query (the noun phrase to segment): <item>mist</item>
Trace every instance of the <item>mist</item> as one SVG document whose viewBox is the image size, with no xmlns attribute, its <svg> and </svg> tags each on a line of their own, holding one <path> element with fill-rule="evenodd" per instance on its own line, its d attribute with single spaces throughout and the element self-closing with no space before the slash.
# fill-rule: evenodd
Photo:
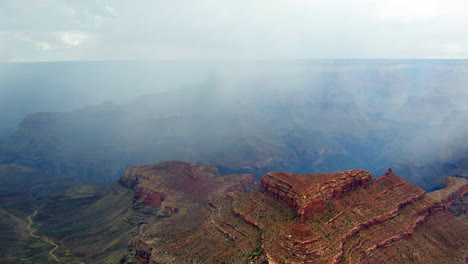
<svg viewBox="0 0 468 264">
<path fill-rule="evenodd" d="M 468 0 L 237 0 L 137 0 L 0 0 L 0 263 L 187 263 L 208 263 L 399 262 L 463 262 L 466 258 L 466 195 L 468 175 Z"/>
<path fill-rule="evenodd" d="M 308 60 L 228 61 L 227 60 L 177 61 L 29 63 L 2 64 L 8 74 L 2 76 L 2 104 L 4 140 L 1 146 L 2 163 L 16 163 L 41 169 L 53 174 L 70 174 L 87 181 L 114 181 L 126 167 L 175 160 L 204 163 L 216 166 L 224 173 L 252 173 L 259 177 L 267 171 L 324 172 L 361 168 L 370 170 L 378 177 L 389 167 L 400 168 L 401 175 L 412 182 L 429 189 L 441 184 L 445 175 L 463 168 L 468 148 L 466 141 L 468 110 L 466 103 L 468 98 L 466 60 Z M 433 167 L 431 179 L 412 173 L 411 166 Z M 58 112 L 54 113 L 32 114 L 37 112 Z"/>
<path fill-rule="evenodd" d="M 182 88 L 205 80 L 214 66 L 202 61 L 172 61 L 161 62 L 115 61 L 113 62 L 62 62 L 40 63 L 0 63 L 0 121 L 0 139 L 12 133 L 25 116 L 37 112 L 51 112 L 70 111 L 78 108 L 105 102 L 121 103 L 128 102 L 141 95 L 158 93 Z"/>
</svg>

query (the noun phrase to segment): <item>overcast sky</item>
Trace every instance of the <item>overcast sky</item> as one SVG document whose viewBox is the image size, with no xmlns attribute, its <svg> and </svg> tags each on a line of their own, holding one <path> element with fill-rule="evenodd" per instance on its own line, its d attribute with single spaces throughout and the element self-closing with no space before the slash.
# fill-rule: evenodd
<svg viewBox="0 0 468 264">
<path fill-rule="evenodd" d="M 36 61 L 95 60 L 150 59 L 248 59 L 387 58 L 468 58 L 468 0 L 462 0 L 252 0 L 43 0 L 0 0 L 0 62 Z"/>
</svg>

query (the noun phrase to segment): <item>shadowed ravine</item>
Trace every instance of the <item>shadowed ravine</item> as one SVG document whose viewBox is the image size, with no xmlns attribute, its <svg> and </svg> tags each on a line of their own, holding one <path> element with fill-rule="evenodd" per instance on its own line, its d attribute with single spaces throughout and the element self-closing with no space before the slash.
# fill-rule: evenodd
<svg viewBox="0 0 468 264">
<path fill-rule="evenodd" d="M 58 248 L 58 245 L 52 240 L 46 237 L 44 237 L 38 236 L 34 234 L 35 229 L 31 227 L 33 223 L 33 218 L 37 215 L 38 211 L 39 210 L 35 210 L 32 214 L 27 217 L 28 221 L 28 225 L 26 228 L 29 232 L 29 233 L 32 237 L 40 239 L 47 243 L 55 247 L 47 253 L 57 262 L 60 262 L 59 258 L 54 254 L 54 250 L 55 252 Z"/>
</svg>

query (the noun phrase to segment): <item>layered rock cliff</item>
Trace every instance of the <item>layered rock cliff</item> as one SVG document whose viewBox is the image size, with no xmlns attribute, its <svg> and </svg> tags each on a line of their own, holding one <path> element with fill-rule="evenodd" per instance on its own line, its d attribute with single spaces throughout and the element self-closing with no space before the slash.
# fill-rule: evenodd
<svg viewBox="0 0 468 264">
<path fill-rule="evenodd" d="M 385 175 L 373 180 L 371 174 L 363 170 L 354 170 L 329 174 L 310 174 L 268 173 L 262 178 L 261 188 L 245 193 L 253 183 L 248 176 L 243 175 L 219 177 L 211 167 L 181 163 L 164 163 L 158 165 L 129 169 L 120 183 L 135 189 L 146 188 L 165 195 L 162 201 L 158 195 L 141 196 L 136 192 L 135 204 L 141 203 L 141 197 L 155 197 L 156 207 L 171 206 L 180 209 L 177 213 L 168 216 L 162 221 L 140 223 L 140 231 L 133 241 L 130 250 L 141 262 L 154 264 L 171 263 L 397 263 L 465 263 L 468 250 L 468 226 L 447 212 L 445 204 L 427 196 L 423 190 L 401 179 L 390 170 Z M 168 168 L 176 164 L 177 169 Z"/>
<path fill-rule="evenodd" d="M 327 203 L 345 193 L 353 187 L 360 186 L 365 186 L 371 181 L 371 174 L 363 170 L 355 170 L 340 173 L 326 174 L 317 174 L 312 177 L 306 174 L 299 174 L 295 175 L 290 173 L 268 173 L 262 179 L 262 189 L 273 197 L 285 202 L 296 210 L 298 218 L 301 222 L 305 222 L 312 213 L 325 207 Z"/>
<path fill-rule="evenodd" d="M 463 178 L 448 177 L 445 184 L 445 188 L 437 191 L 432 192 L 428 194 L 430 197 L 443 203 L 446 208 L 450 208 L 453 203 L 460 199 L 468 194 L 468 180 Z"/>
<path fill-rule="evenodd" d="M 463 221 L 468 224 L 468 216 L 467 212 L 468 208 L 467 200 L 468 192 L 468 180 L 464 178 L 448 177 L 445 182 L 446 187 L 440 190 L 435 191 L 427 194 L 432 198 L 436 200 L 441 202 L 449 211 Z"/>
<path fill-rule="evenodd" d="M 180 238 L 188 234 L 190 230 L 197 228 L 205 222 L 209 213 L 209 200 L 215 197 L 224 196 L 229 192 L 242 192 L 254 189 L 258 185 L 258 181 L 254 180 L 253 176 L 248 174 L 240 175 L 231 175 L 221 176 L 216 168 L 210 166 L 176 161 L 170 161 L 154 165 L 129 168 L 119 182 L 123 186 L 134 191 L 133 204 L 133 210 L 135 214 L 128 220 L 139 226 L 139 233 L 132 242 L 130 248 L 140 262 L 148 263 L 158 251 L 158 245 L 164 244 L 167 237 Z"/>
</svg>

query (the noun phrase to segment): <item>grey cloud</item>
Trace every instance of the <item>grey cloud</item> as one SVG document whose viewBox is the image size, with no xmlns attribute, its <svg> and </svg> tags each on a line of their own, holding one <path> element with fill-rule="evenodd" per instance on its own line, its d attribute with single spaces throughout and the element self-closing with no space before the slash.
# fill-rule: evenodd
<svg viewBox="0 0 468 264">
<path fill-rule="evenodd" d="M 428 5 L 418 0 L 406 5 L 403 1 L 382 1 L 366 0 L 344 1 L 263 0 L 249 1 L 216 1 L 210 0 L 188 1 L 184 0 L 166 1 L 67 1 L 49 0 L 35 1 L 18 0 L 5 2 L 0 8 L 0 31 L 14 34 L 29 32 L 38 36 L 70 32 L 93 36 L 93 41 L 84 48 L 80 45 L 66 49 L 56 43 L 46 43 L 62 51 L 51 52 L 40 37 L 36 37 L 29 43 L 22 43 L 22 48 L 14 48 L 8 52 L 7 60 L 16 61 L 28 54 L 30 60 L 115 59 L 138 59 L 179 58 L 183 56 L 190 58 L 259 58 L 263 59 L 282 58 L 460 58 L 468 56 L 467 24 L 468 18 L 462 15 L 467 6 L 456 0 L 451 0 Z M 1 42 L 19 42 L 0 34 Z"/>
</svg>

